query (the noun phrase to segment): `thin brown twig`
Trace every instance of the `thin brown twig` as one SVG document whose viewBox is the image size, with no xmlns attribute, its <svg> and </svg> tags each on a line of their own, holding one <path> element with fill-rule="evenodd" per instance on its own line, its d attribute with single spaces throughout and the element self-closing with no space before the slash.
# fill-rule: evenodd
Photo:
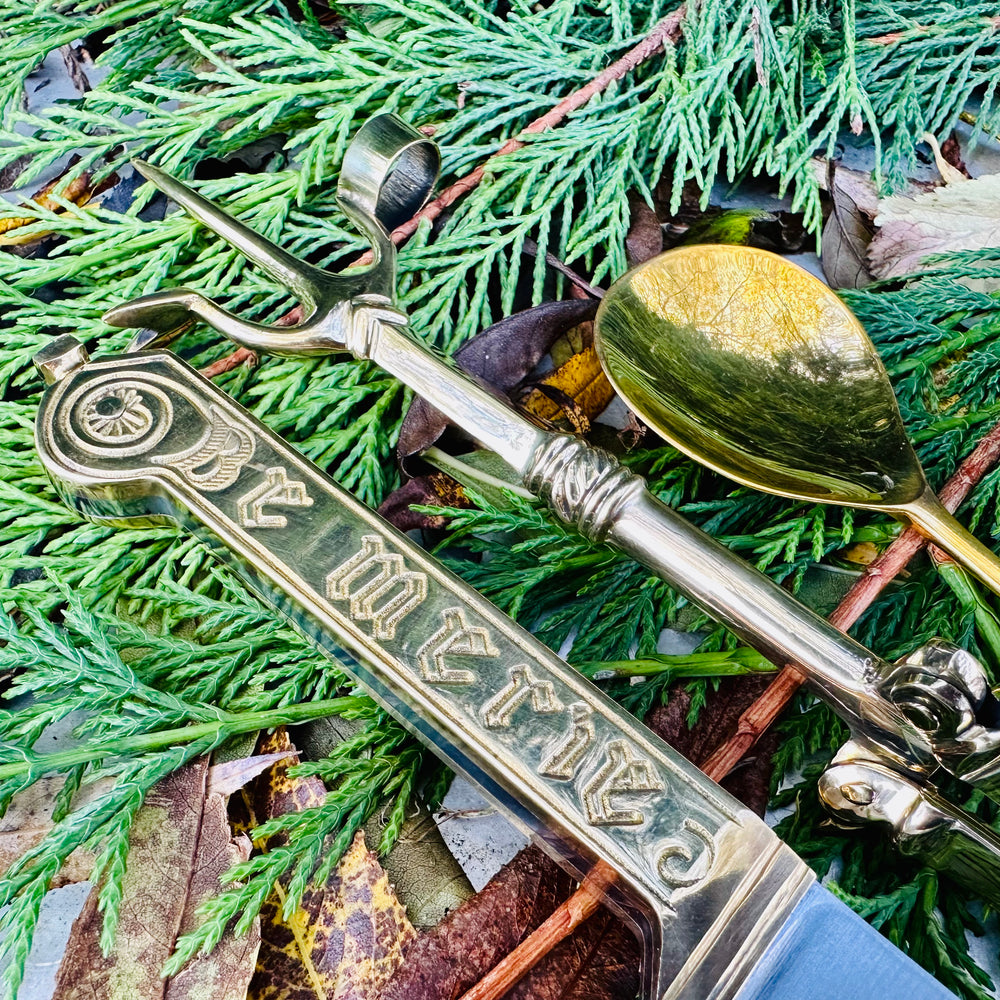
<svg viewBox="0 0 1000 1000">
<path fill-rule="evenodd" d="M 245 363 L 254 367 L 259 361 L 257 353 L 245 347 L 239 347 L 234 351 L 222 358 L 218 359 L 200 370 L 200 374 L 210 379 L 216 377 L 234 369 Z"/>
<path fill-rule="evenodd" d="M 604 861 L 598 861 L 573 895 L 474 986 L 462 996 L 461 1000 L 495 1000 L 508 990 L 542 958 L 593 914 L 601 904 L 604 890 L 617 879 L 617 871 Z M 793 666 L 785 666 L 762 695 L 740 717 L 736 733 L 698 766 L 709 777 L 718 782 L 733 769 L 784 709 L 805 679 Z M 912 528 L 907 528 L 880 557 L 871 563 L 828 619 L 837 627 L 847 631 L 884 588 L 930 540 Z M 972 489 L 1000 458 L 1000 426 L 999 422 L 980 442 L 947 483 L 939 495 L 942 504 L 953 513 Z"/>
</svg>

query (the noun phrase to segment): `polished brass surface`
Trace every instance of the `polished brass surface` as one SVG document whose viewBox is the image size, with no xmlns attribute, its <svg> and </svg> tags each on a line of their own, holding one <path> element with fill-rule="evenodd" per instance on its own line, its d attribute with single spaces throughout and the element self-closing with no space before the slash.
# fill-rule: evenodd
<svg viewBox="0 0 1000 1000">
<path fill-rule="evenodd" d="M 577 878 L 599 857 L 613 865 L 621 875 L 608 900 L 638 930 L 644 953 L 646 996 L 695 1000 L 732 998 L 813 882 L 810 871 L 765 824 L 509 618 L 371 511 L 191 368 L 167 352 L 146 352 L 90 361 L 65 337 L 57 378 L 42 397 L 35 434 L 40 458 L 66 502 L 98 523 L 134 526 L 175 522 L 196 532 L 254 591 L 285 615 L 448 763 L 476 781 Z"/>
<path fill-rule="evenodd" d="M 615 458 L 573 437 L 541 430 L 406 333 L 406 318 L 392 302 L 394 251 L 382 221 L 370 218 L 360 228 L 377 236 L 373 292 L 361 280 L 348 300 L 349 286 L 336 284 L 338 277 L 303 265 L 296 286 L 314 312 L 300 327 L 268 328 L 246 323 L 223 312 L 194 291 L 164 291 L 112 310 L 107 319 L 116 324 L 144 324 L 155 332 L 140 331 L 135 344 L 145 346 L 194 313 L 243 345 L 287 354 L 347 350 L 359 357 L 369 358 L 399 378 L 520 473 L 527 487 L 550 505 L 557 515 L 592 540 L 607 542 L 640 561 L 777 664 L 794 663 L 807 674 L 814 690 L 850 725 L 854 737 L 879 748 L 885 759 L 920 772 L 940 766 L 962 775 L 989 794 L 1000 798 L 1000 736 L 989 718 L 970 717 L 967 728 L 943 740 L 937 731 L 925 731 L 910 702 L 896 704 L 883 687 L 891 666 L 796 600 L 793 596 L 651 495 L 640 478 L 624 469 Z M 394 176 L 388 166 L 422 138 L 397 121 L 392 127 L 364 125 L 351 145 L 338 186 L 340 193 L 368 192 L 347 210 L 358 214 L 358 204 L 379 205 L 378 186 L 360 176 L 370 169 L 376 177 Z M 289 256 L 177 181 L 157 178 L 180 204 L 273 274 L 293 265 Z M 405 175 L 414 202 L 429 185 L 426 157 L 417 157 Z M 970 770 L 966 750 L 975 746 L 975 767 Z"/>
<path fill-rule="evenodd" d="M 634 269 L 614 284 L 598 307 L 594 343 L 611 382 L 630 407 L 657 432 L 688 455 L 742 484 L 788 497 L 867 508 L 881 508 L 906 517 L 968 567 L 991 588 L 1000 593 L 1000 559 L 968 534 L 941 506 L 928 486 L 904 429 L 891 385 L 875 348 L 858 320 L 826 284 L 779 255 L 748 247 L 699 245 L 671 250 Z"/>
<path fill-rule="evenodd" d="M 1000 905 L 1000 835 L 988 825 L 950 803 L 928 785 L 889 767 L 857 744 L 848 744 L 821 776 L 818 787 L 821 800 L 841 825 L 858 827 L 874 824 L 886 827 L 899 851 L 943 872 L 995 907 Z"/>
</svg>

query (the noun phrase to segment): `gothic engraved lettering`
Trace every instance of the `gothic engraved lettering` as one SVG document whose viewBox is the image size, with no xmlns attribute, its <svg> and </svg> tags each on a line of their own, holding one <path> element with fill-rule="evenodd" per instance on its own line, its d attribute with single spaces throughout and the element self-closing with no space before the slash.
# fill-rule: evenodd
<svg viewBox="0 0 1000 1000">
<path fill-rule="evenodd" d="M 661 791 L 664 786 L 649 761 L 642 757 L 637 757 L 626 740 L 612 740 L 605 747 L 605 762 L 583 786 L 581 794 L 588 822 L 592 825 L 638 825 L 645 821 L 643 813 L 638 808 L 622 808 L 615 805 L 614 797 L 627 793 L 644 793 Z"/>
<path fill-rule="evenodd" d="M 577 702 L 570 705 L 573 727 L 568 735 L 543 761 L 539 768 L 539 774 L 557 779 L 568 780 L 573 778 L 579 765 L 593 742 L 595 733 L 592 708 L 582 702 Z"/>
<path fill-rule="evenodd" d="M 253 455 L 255 444 L 253 436 L 240 425 L 229 420 L 221 410 L 213 405 L 208 405 L 210 425 L 197 443 L 185 451 L 171 455 L 154 457 L 151 461 L 177 471 L 193 485 L 202 490 L 212 492 L 224 489 L 235 482 L 244 466 Z"/>
<path fill-rule="evenodd" d="M 278 466 L 267 469 L 265 473 L 265 480 L 254 487 L 237 501 L 238 518 L 242 526 L 249 528 L 265 527 L 270 528 L 283 528 L 287 526 L 287 516 L 264 512 L 264 507 L 276 505 L 297 507 L 313 505 L 313 499 L 308 494 L 304 483 L 297 480 L 289 480 L 286 468 Z"/>
<path fill-rule="evenodd" d="M 520 664 L 511 668 L 509 672 L 510 683 L 502 689 L 482 706 L 481 715 L 486 726 L 493 728 L 509 727 L 514 712 L 522 705 L 528 702 L 533 711 L 540 714 L 547 714 L 561 710 L 563 706 L 556 696 L 554 687 L 551 681 L 534 679 L 527 664 Z"/>
<path fill-rule="evenodd" d="M 367 535 L 362 538 L 362 548 L 326 576 L 326 596 L 332 600 L 345 600 L 349 602 L 350 616 L 356 620 L 372 622 L 373 636 L 378 639 L 392 639 L 401 620 L 425 600 L 428 590 L 426 576 L 422 573 L 406 570 L 403 558 L 399 554 L 386 552 L 383 540 L 377 535 Z"/>
<path fill-rule="evenodd" d="M 716 845 L 713 836 L 704 826 L 692 819 L 686 818 L 683 823 L 682 832 L 684 839 L 668 845 L 660 854 L 657 860 L 657 871 L 667 885 L 674 889 L 690 887 L 703 880 L 711 871 L 716 855 Z"/>
<path fill-rule="evenodd" d="M 417 651 L 418 664 L 423 677 L 428 683 L 446 685 L 468 685 L 474 683 L 475 675 L 472 671 L 447 666 L 446 657 L 454 656 L 475 657 L 496 657 L 500 652 L 494 645 L 486 628 L 468 625 L 462 608 L 449 608 L 441 611 L 442 625 Z"/>
</svg>

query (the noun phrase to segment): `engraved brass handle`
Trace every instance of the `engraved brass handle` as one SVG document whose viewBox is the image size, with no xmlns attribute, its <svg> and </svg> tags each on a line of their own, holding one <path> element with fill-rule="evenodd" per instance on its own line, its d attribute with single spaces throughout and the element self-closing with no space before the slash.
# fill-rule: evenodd
<svg viewBox="0 0 1000 1000">
<path fill-rule="evenodd" d="M 732 996 L 761 951 L 812 879 L 801 861 L 759 820 L 497 609 L 330 480 L 197 373 L 169 353 L 138 354 L 87 363 L 78 345 L 64 337 L 40 364 L 51 382 L 38 413 L 37 442 L 42 460 L 66 500 L 90 517 L 109 524 L 177 521 L 203 533 L 250 587 L 286 615 L 436 752 L 482 787 L 579 877 L 597 857 L 612 863 L 622 878 L 609 900 L 637 929 L 644 944 L 646 989 L 652 997 Z"/>
</svg>

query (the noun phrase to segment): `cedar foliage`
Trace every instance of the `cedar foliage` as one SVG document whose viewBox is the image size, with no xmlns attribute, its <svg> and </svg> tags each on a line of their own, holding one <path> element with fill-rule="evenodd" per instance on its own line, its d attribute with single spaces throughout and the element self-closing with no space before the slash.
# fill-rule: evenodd
<svg viewBox="0 0 1000 1000">
<path fill-rule="evenodd" d="M 6 607 L 0 673 L 12 671 L 11 707 L 0 714 L 0 805 L 47 770 L 66 774 L 57 827 L 0 882 L 6 992 L 16 991 L 47 882 L 73 846 L 96 850 L 107 941 L 113 934 L 131 820 L 153 782 L 236 733 L 338 710 L 367 720 L 362 733 L 313 769 L 332 789 L 325 806 L 278 820 L 288 844 L 239 867 L 242 884 L 213 901 L 202 934 L 184 943 L 174 962 L 213 942 L 233 916 L 247 924 L 276 877 L 291 869 L 290 907 L 316 865 L 328 872 L 372 809 L 391 802 L 386 850 L 426 772 L 412 742 L 289 629 L 280 626 L 193 541 L 168 530 L 116 531 L 82 523 L 56 499 L 33 455 L 31 428 L 40 387 L 29 359 L 55 333 L 72 332 L 99 353 L 119 350 L 127 336 L 100 323 L 105 308 L 166 284 L 196 286 L 257 319 L 273 320 L 288 309 L 286 294 L 181 213 L 163 214 L 148 188 L 126 178 L 105 201 L 82 210 L 21 206 L 0 210 L 0 219 L 29 219 L 19 235 L 53 234 L 28 254 L 1 253 L 0 434 L 0 584 Z M 101 181 L 139 155 L 172 171 L 293 252 L 327 266 L 361 249 L 336 208 L 332 183 L 348 137 L 370 114 L 390 109 L 433 131 L 442 148 L 445 180 L 457 178 L 628 49 L 671 9 L 657 0 L 558 0 L 542 5 L 494 0 L 385 0 L 323 9 L 304 0 L 83 0 L 67 3 L 3 0 L 0 169 L 25 187 L 63 169 Z M 830 153 L 846 128 L 874 147 L 878 173 L 891 187 L 913 166 L 921 133 L 947 133 L 973 98 L 982 130 L 997 132 L 1000 58 L 994 5 L 982 3 L 786 0 L 706 0 L 688 5 L 677 45 L 644 63 L 555 128 L 489 165 L 488 177 L 431 232 L 424 228 L 400 252 L 402 298 L 416 334 L 446 351 L 500 316 L 561 291 L 545 264 L 546 250 L 603 283 L 623 272 L 629 189 L 646 196 L 662 175 L 679 201 L 682 187 L 766 175 L 816 230 L 822 209 L 809 157 Z M 514 499 L 454 517 L 452 564 L 556 647 L 575 629 L 574 658 L 596 662 L 652 653 L 660 627 L 684 614 L 684 601 L 639 567 L 583 541 L 530 504 Z M 849 299 L 886 355 L 908 425 L 937 484 L 970 449 L 977 429 L 1000 416 L 997 296 L 970 290 L 965 277 L 1000 273 L 1000 257 L 988 252 L 950 256 L 897 288 L 852 294 Z M 976 997 L 987 978 L 968 957 L 964 930 L 980 926 L 965 898 L 927 871 L 914 871 L 871 839 L 823 831 L 811 781 L 846 734 L 828 710 L 805 703 L 785 724 L 778 773 L 802 771 L 803 781 L 775 798 L 798 805 L 781 832 L 822 873 L 836 863 L 844 896 L 957 992 Z M 365 363 L 266 359 L 222 376 L 225 389 L 366 501 L 376 504 L 397 481 L 392 452 L 407 397 L 400 385 Z M 736 490 L 662 447 L 628 459 L 670 503 L 775 577 L 800 582 L 807 568 L 852 540 L 887 541 L 896 529 L 884 521 Z M 892 656 L 937 633 L 967 645 L 995 667 L 1000 653 L 975 625 L 993 606 L 969 581 L 922 566 L 861 621 L 860 638 Z M 41 58 L 82 43 L 100 52 L 103 80 L 78 98 L 36 113 L 31 74 Z M 998 530 L 1000 473 L 987 477 L 968 502 L 970 520 L 987 540 Z M 78 714 L 82 747 L 43 759 L 31 748 L 46 725 Z M 195 329 L 176 348 L 197 366 L 227 350 L 209 330 Z M 617 691 L 638 712 L 661 699 L 670 671 Z M 111 773 L 115 789 L 84 808 L 73 808 L 77 788 Z M 722 650 L 719 672 L 732 672 L 731 637 L 713 629 L 702 650 Z M 943 386 L 935 373 L 960 350 Z M 517 540 L 500 546 L 486 534 L 498 530 Z"/>
</svg>

